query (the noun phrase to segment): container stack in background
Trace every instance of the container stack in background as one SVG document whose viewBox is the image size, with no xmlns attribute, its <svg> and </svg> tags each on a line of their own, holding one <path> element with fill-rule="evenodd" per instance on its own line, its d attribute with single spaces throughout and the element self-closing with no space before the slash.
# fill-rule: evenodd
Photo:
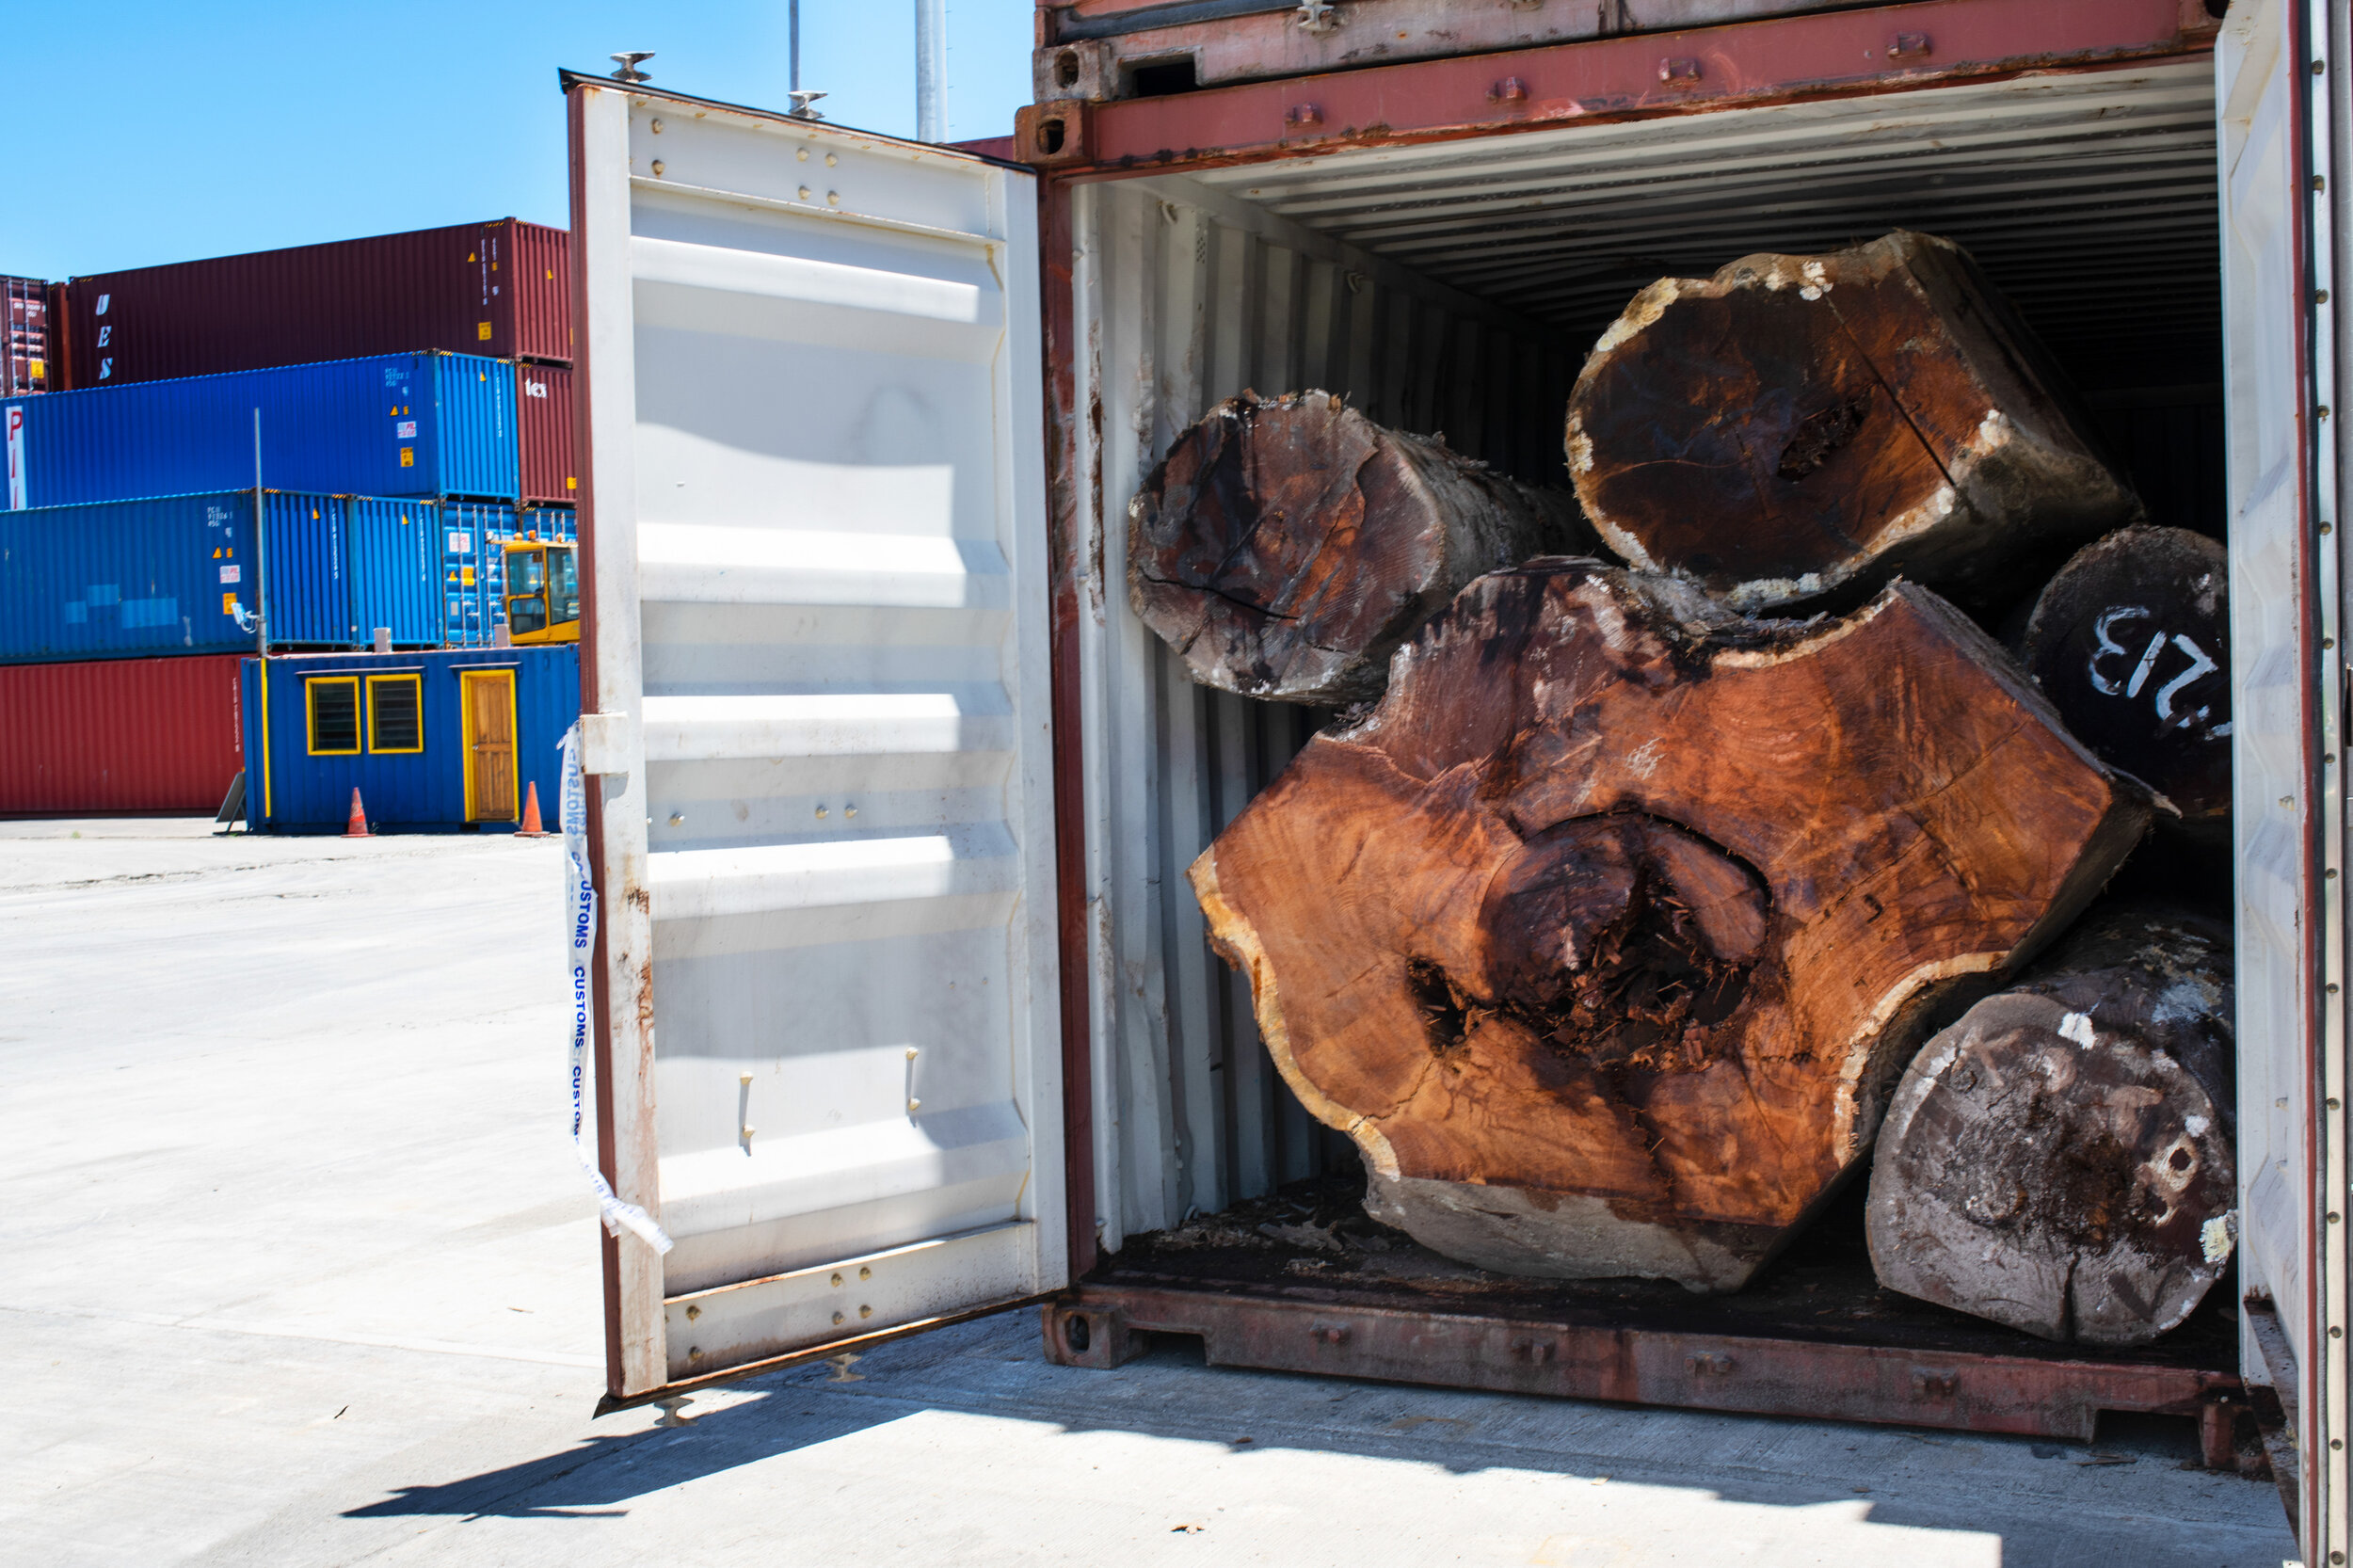
<svg viewBox="0 0 2353 1568">
<path fill-rule="evenodd" d="M 46 282 L 4 279 L 8 332 L 0 376 L 8 475 L 0 529 L 0 814 L 214 810 L 255 754 L 300 765 L 349 774 L 374 764 L 453 769 L 464 808 L 406 825 L 511 823 L 520 811 L 515 701 L 453 670 L 450 695 L 362 678 L 356 748 L 320 746 L 304 668 L 328 654 L 346 679 L 372 648 L 387 674 L 450 667 L 426 649 L 496 649 L 502 668 L 577 660 L 571 648 L 508 648 L 504 554 L 510 541 L 572 539 L 569 272 L 565 231 L 504 219 Z M 252 826 L 334 825 L 273 815 L 274 781 L 256 776 L 248 792 Z M 264 649 L 270 668 L 247 674 L 243 688 L 271 694 L 270 712 L 247 712 L 238 665 Z M 400 783 L 384 794 L 423 801 L 453 794 Z"/>
</svg>

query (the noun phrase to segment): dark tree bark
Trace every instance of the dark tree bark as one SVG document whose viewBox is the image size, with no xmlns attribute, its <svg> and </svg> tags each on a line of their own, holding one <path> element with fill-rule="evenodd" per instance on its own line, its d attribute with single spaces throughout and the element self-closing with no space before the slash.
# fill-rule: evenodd
<svg viewBox="0 0 2353 1568">
<path fill-rule="evenodd" d="M 1957 985 L 2009 968 L 2071 921 L 2141 835 L 2147 797 L 2076 744 L 2011 661 L 1960 613 L 1927 590 L 1900 584 L 1841 622 L 1755 622 L 1728 616 L 1689 587 L 1582 561 L 1550 560 L 1479 580 L 1400 655 L 1383 702 L 1354 724 L 1323 731 L 1196 861 L 1190 874 L 1219 951 L 1250 977 L 1262 1037 L 1310 1112 L 1353 1136 L 1369 1172 L 1369 1211 L 1442 1253 L 1486 1268 L 1551 1277 L 1667 1276 L 1698 1289 L 1737 1288 L 1870 1145 L 1889 1087 L 1918 1042 L 1926 1010 Z"/>
<path fill-rule="evenodd" d="M 1129 580 L 1135 612 L 1180 656 L 1196 681 L 1246 696 L 1337 706 L 1379 696 L 1392 651 L 1474 577 L 1546 553 L 1591 552 L 1591 535 L 1577 520 L 1570 493 L 1530 488 L 1448 450 L 1441 440 L 1383 428 L 1322 391 L 1268 399 L 1250 393 L 1224 402 L 1178 439 L 1130 506 Z"/>
<path fill-rule="evenodd" d="M 2008 597 L 2008 568 L 2021 556 L 2058 553 L 2139 515 L 2139 503 L 2106 465 L 2048 355 L 1957 245 L 1900 231 L 1865 246 L 1817 257 L 1753 254 L 1704 280 L 1664 279 L 1641 292 L 1600 340 L 1578 377 L 1566 418 L 1569 465 L 1582 507 L 1609 548 L 1637 568 L 1685 577 L 1737 610 L 1849 604 L 1899 573 L 1974 608 Z"/>
<path fill-rule="evenodd" d="M 1874 1158 L 1866 1228 L 1876 1272 L 1888 1288 L 2059 1341 L 2141 1344 L 2182 1323 L 2226 1269 L 2233 1245 L 2232 960 L 2227 929 L 2181 911 L 2137 904 L 2105 909 L 2023 984 L 1980 1001 L 1919 1052 L 1897 1087 Z"/>
<path fill-rule="evenodd" d="M 2226 552 L 2220 542 L 2185 530 L 2135 525 L 2119 531 L 2082 550 L 2053 578 L 2038 598 L 2023 636 L 2022 658 L 2075 735 L 2105 760 L 2142 779 L 2177 807 L 2185 824 L 2217 827 L 2227 822 L 2231 806 L 2231 697 Z"/>
</svg>

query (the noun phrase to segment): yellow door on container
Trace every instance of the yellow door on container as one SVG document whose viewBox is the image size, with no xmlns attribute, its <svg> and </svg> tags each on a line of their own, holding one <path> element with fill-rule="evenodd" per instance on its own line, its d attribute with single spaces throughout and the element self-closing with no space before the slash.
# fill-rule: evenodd
<svg viewBox="0 0 2353 1568">
<path fill-rule="evenodd" d="M 507 822 L 518 818 L 514 674 L 510 670 L 461 672 L 461 707 L 464 728 L 466 814 L 469 822 Z"/>
</svg>

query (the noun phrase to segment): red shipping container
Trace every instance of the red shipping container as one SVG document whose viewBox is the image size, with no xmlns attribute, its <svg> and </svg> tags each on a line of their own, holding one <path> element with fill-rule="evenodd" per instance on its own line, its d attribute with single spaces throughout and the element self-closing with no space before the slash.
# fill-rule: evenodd
<svg viewBox="0 0 2353 1568">
<path fill-rule="evenodd" d="M 536 503 L 575 504 L 578 499 L 578 478 L 573 460 L 574 440 L 571 371 L 567 367 L 521 363 L 518 365 L 518 431 L 520 452 L 520 500 L 525 504 Z"/>
<path fill-rule="evenodd" d="M 45 392 L 53 386 L 51 334 L 49 328 L 51 286 L 40 280 L 0 277 L 0 307 L 5 309 L 6 345 L 0 348 L 0 396 Z"/>
<path fill-rule="evenodd" d="M 0 666 L 0 814 L 37 815 L 217 810 L 243 761 L 238 654 Z"/>
<path fill-rule="evenodd" d="M 63 285 L 66 386 L 76 389 L 394 353 L 440 350 L 495 357 L 568 360 L 570 356 L 568 235 L 561 229 L 501 220 L 74 278 Z"/>
</svg>

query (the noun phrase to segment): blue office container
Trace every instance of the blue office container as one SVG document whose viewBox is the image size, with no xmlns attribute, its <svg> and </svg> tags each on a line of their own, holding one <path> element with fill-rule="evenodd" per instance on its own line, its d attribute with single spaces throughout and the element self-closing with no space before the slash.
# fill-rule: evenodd
<svg viewBox="0 0 2353 1568">
<path fill-rule="evenodd" d="M 574 510 L 567 507 L 516 507 L 486 503 L 449 503 L 442 509 L 443 555 L 442 560 L 443 641 L 461 647 L 491 646 L 505 619 L 504 590 L 504 545 L 522 537 L 574 542 L 576 536 Z"/>
<path fill-rule="evenodd" d="M 327 833 L 344 829 L 354 789 L 360 790 L 367 819 L 379 830 L 514 830 L 533 785 L 548 825 L 557 824 L 559 741 L 579 715 L 579 649 L 564 647 L 446 650 L 388 654 L 305 654 L 245 660 L 242 665 L 248 825 L 252 832 Z"/>
<path fill-rule="evenodd" d="M 0 664 L 244 651 L 256 648 L 254 493 L 244 490 L 0 513 Z M 437 645 L 438 506 L 430 504 L 273 492 L 263 494 L 267 526 L 268 632 L 273 645 L 367 646 L 376 627 L 390 627 L 396 644 Z"/>
<path fill-rule="evenodd" d="M 250 488 L 255 482 L 254 416 L 261 410 L 261 483 L 268 488 L 419 499 L 462 496 L 513 500 L 519 495 L 520 467 L 513 368 L 496 360 L 453 354 L 406 354 L 189 378 L 107 386 L 5 402 L 12 472 L 8 504 L 13 508 L 54 506 Z"/>
</svg>

